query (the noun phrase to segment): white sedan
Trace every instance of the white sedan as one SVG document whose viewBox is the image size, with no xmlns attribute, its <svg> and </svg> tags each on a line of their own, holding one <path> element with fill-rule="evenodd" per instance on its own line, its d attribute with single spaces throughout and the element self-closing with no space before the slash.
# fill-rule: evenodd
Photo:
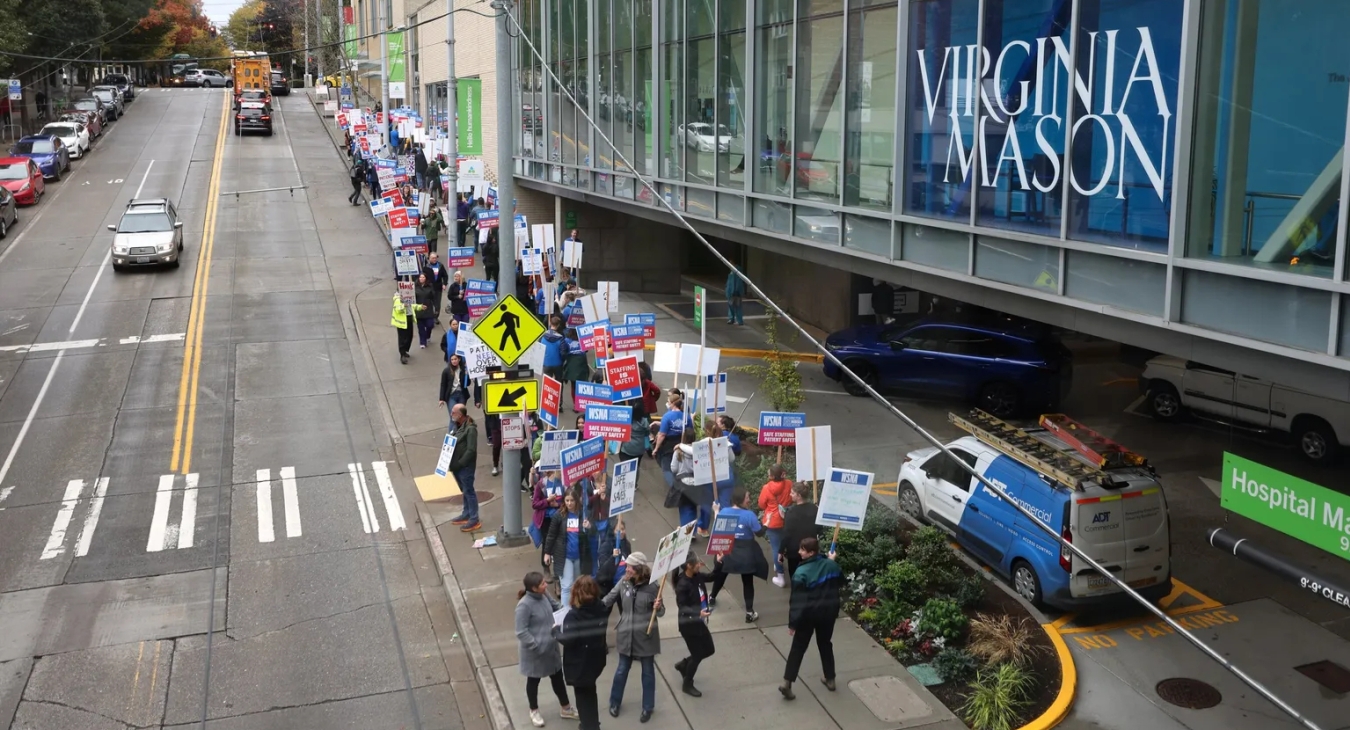
<svg viewBox="0 0 1350 730">
<path fill-rule="evenodd" d="M 677 136 L 689 147 L 702 152 L 726 152 L 730 150 L 734 137 L 730 130 L 725 125 L 717 124 L 717 135 L 713 131 L 713 125 L 705 123 L 691 123 L 677 128 Z"/>
<path fill-rule="evenodd" d="M 90 136 L 86 126 L 74 121 L 53 122 L 44 126 L 39 134 L 43 136 L 52 135 L 57 136 L 69 150 L 71 158 L 76 159 L 82 158 L 90 147 Z"/>
</svg>

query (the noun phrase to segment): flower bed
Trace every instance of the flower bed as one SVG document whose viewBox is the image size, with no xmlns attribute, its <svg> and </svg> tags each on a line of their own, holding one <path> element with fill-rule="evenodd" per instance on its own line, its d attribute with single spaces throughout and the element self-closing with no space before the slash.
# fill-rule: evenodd
<svg viewBox="0 0 1350 730">
<path fill-rule="evenodd" d="M 840 533 L 838 562 L 849 580 L 844 609 L 867 632 L 918 677 L 949 708 L 976 730 L 1011 730 L 1040 715 L 1054 702 L 1062 679 L 1055 650 L 1046 634 L 1016 599 L 965 564 L 951 551 L 946 534 L 932 527 L 914 529 L 888 509 L 874 503 L 863 530 Z"/>
</svg>

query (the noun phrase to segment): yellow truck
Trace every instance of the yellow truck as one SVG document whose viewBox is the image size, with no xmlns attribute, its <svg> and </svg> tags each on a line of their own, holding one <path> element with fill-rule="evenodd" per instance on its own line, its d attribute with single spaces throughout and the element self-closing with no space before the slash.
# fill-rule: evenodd
<svg viewBox="0 0 1350 730">
<path fill-rule="evenodd" d="M 232 77 L 234 93 L 237 97 L 243 90 L 252 89 L 264 90 L 270 93 L 271 87 L 271 66 L 267 55 L 262 53 L 256 53 L 245 56 L 237 51 L 232 63 Z"/>
</svg>

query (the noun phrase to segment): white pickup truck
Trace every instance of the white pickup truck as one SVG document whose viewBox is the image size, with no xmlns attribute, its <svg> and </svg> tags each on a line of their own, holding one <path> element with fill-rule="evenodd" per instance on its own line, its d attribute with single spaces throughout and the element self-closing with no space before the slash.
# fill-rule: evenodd
<svg viewBox="0 0 1350 730">
<path fill-rule="evenodd" d="M 1153 417 L 1163 421 L 1174 421 L 1188 411 L 1198 416 L 1258 431 L 1277 431 L 1291 434 L 1305 458 L 1317 463 L 1329 463 L 1335 459 L 1340 446 L 1350 447 L 1350 404 L 1252 377 L 1171 356 L 1159 356 L 1147 361 L 1141 382 L 1146 390 L 1146 404 Z"/>
</svg>

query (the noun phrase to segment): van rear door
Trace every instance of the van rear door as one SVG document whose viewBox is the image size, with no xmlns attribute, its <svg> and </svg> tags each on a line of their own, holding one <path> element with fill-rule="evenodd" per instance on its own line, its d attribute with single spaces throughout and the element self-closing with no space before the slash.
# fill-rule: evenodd
<svg viewBox="0 0 1350 730">
<path fill-rule="evenodd" d="M 1149 587 L 1166 580 L 1170 574 L 1170 549 L 1166 503 L 1159 483 L 1150 479 L 1129 483 L 1124 489 L 1112 490 L 1094 487 L 1075 495 L 1071 518 L 1074 543 L 1114 575 L 1136 589 Z M 1073 560 L 1071 596 L 1082 597 L 1119 592 L 1113 584 L 1076 556 Z"/>
</svg>

